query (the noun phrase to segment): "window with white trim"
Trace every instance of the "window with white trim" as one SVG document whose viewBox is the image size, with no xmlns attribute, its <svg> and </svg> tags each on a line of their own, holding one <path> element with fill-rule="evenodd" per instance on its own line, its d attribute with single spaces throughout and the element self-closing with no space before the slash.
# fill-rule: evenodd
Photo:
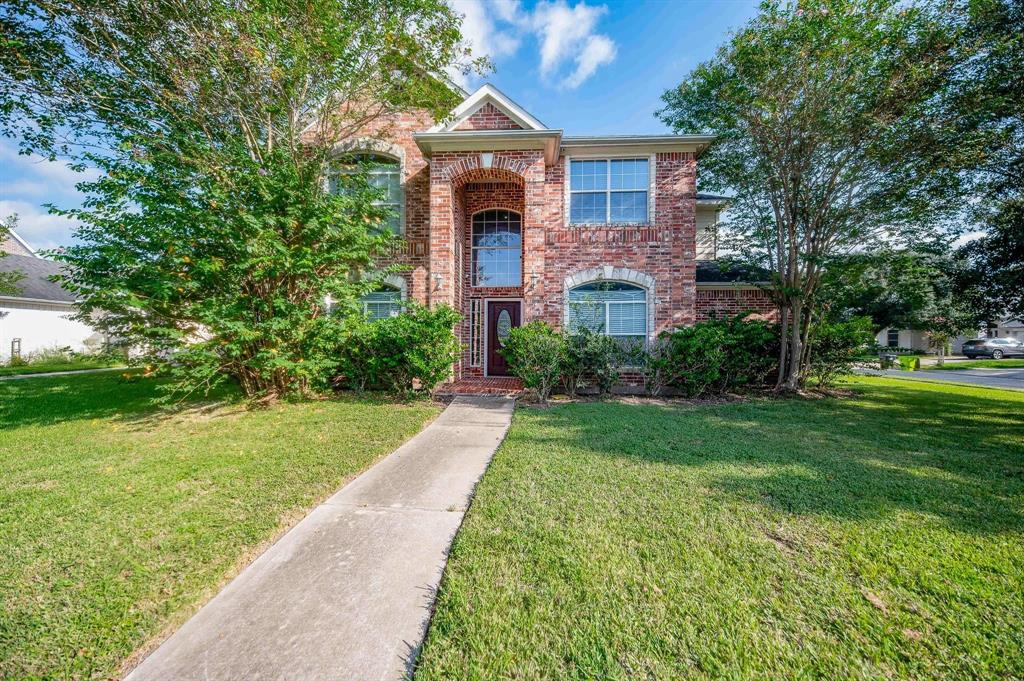
<svg viewBox="0 0 1024 681">
<path fill-rule="evenodd" d="M 380 197 L 372 205 L 388 209 L 390 214 L 385 222 L 386 227 L 395 235 L 401 235 L 402 231 L 404 204 L 404 190 L 402 186 L 401 167 L 399 160 L 376 154 L 355 154 L 347 156 L 337 170 L 329 175 L 329 192 L 337 194 L 344 191 L 339 175 L 345 172 L 352 173 L 362 170 L 366 172 L 369 185 L 380 192 Z"/>
<path fill-rule="evenodd" d="M 625 343 L 644 343 L 647 336 L 647 292 L 644 288 L 627 283 L 602 281 L 585 284 L 571 289 L 568 294 L 567 326 L 571 333 L 576 333 L 583 329 L 615 337 Z"/>
<path fill-rule="evenodd" d="M 396 288 L 384 285 L 378 290 L 364 295 L 360 300 L 364 314 L 372 321 L 395 316 L 401 313 L 403 308 L 401 292 Z"/>
<path fill-rule="evenodd" d="M 899 346 L 899 330 L 891 328 L 887 330 L 887 346 L 891 348 L 895 348 Z"/>
<path fill-rule="evenodd" d="M 649 158 L 629 158 L 625 159 L 590 159 L 570 160 L 570 213 L 569 224 L 643 224 L 648 222 Z"/>
</svg>

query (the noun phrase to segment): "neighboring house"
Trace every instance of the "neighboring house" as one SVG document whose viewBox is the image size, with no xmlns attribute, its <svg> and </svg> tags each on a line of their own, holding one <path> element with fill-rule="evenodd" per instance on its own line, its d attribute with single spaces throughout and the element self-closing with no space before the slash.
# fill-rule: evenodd
<svg viewBox="0 0 1024 681">
<path fill-rule="evenodd" d="M 102 338 L 88 326 L 69 317 L 75 310 L 73 297 L 58 284 L 50 281 L 50 277 L 60 272 L 61 264 L 37 256 L 22 240 L 12 233 L 13 237 L 0 244 L 8 254 L 0 258 L 0 272 L 20 272 L 23 276 L 17 284 L 19 290 L 14 294 L 0 294 L 0 361 L 7 362 L 13 354 L 25 358 L 40 350 L 67 347 L 80 351 L 98 348 Z"/>
<path fill-rule="evenodd" d="M 1024 320 L 1017 318 L 1008 318 L 1001 321 L 996 327 L 991 330 L 990 336 L 994 337 L 1015 339 L 1024 342 Z"/>
<path fill-rule="evenodd" d="M 389 276 L 384 287 L 364 302 L 369 314 L 394 314 L 404 298 L 430 305 L 447 303 L 464 315 L 457 332 L 466 349 L 455 369 L 455 378 L 507 375 L 508 369 L 498 349 L 509 328 L 538 318 L 558 327 L 577 325 L 625 339 L 648 340 L 665 330 L 717 315 L 748 311 L 769 313 L 774 307 L 768 292 L 728 277 L 707 261 L 715 258 L 715 225 L 727 198 L 696 193 L 698 158 L 714 138 L 704 135 L 635 135 L 571 137 L 546 126 L 490 84 L 471 94 L 440 123 L 419 112 L 378 121 L 337 152 L 371 160 L 375 184 L 388 189 L 385 201 L 399 213 L 390 227 L 405 240 L 401 261 L 409 270 Z"/>
<path fill-rule="evenodd" d="M 929 336 L 927 332 L 918 330 L 908 329 L 886 328 L 877 334 L 876 341 L 879 346 L 890 348 L 898 348 L 926 352 L 934 351 L 929 345 Z"/>
</svg>

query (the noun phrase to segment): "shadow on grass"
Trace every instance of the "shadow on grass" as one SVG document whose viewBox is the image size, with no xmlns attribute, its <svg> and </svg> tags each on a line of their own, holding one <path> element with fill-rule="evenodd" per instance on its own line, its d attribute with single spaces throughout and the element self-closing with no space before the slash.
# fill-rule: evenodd
<svg viewBox="0 0 1024 681">
<path fill-rule="evenodd" d="M 172 406 L 159 406 L 154 400 L 160 396 L 160 380 L 135 377 L 127 380 L 117 371 L 69 376 L 44 377 L 0 382 L 0 431 L 29 426 L 44 426 L 71 421 L 116 417 L 127 422 L 138 423 L 151 422 L 179 414 L 187 410 L 210 409 L 214 401 L 219 406 L 233 396 L 230 390 L 222 390 L 203 398 Z"/>
<path fill-rule="evenodd" d="M 548 444 L 619 457 L 707 469 L 709 489 L 784 513 L 856 519 L 881 518 L 902 510 L 936 516 L 958 529 L 983 534 L 1024 530 L 1021 500 L 1024 496 L 1024 399 L 994 390 L 983 396 L 902 384 L 898 386 L 862 385 L 852 399 L 768 400 L 707 407 L 646 406 L 611 403 L 570 405 L 538 414 L 537 446 Z"/>
</svg>

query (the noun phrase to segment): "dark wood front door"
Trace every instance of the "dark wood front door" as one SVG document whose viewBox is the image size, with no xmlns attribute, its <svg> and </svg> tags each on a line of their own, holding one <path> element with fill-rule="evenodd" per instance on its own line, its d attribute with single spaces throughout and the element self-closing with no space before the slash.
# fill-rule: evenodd
<svg viewBox="0 0 1024 681">
<path fill-rule="evenodd" d="M 487 328 L 487 374 L 491 376 L 505 376 L 509 375 L 507 362 L 500 352 L 502 342 L 507 336 L 509 329 L 520 326 L 521 301 L 490 301 L 488 305 Z"/>
</svg>

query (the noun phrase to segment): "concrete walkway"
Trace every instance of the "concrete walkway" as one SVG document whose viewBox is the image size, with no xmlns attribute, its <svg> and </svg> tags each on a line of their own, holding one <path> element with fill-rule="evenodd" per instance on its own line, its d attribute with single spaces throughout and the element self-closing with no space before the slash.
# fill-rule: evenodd
<svg viewBox="0 0 1024 681">
<path fill-rule="evenodd" d="M 323 503 L 254 562 L 131 673 L 129 681 L 160 680 L 378 680 L 406 678 L 422 642 L 451 541 L 459 527 L 475 486 L 509 427 L 514 402 L 504 397 L 458 397 L 430 426 Z"/>
</svg>

